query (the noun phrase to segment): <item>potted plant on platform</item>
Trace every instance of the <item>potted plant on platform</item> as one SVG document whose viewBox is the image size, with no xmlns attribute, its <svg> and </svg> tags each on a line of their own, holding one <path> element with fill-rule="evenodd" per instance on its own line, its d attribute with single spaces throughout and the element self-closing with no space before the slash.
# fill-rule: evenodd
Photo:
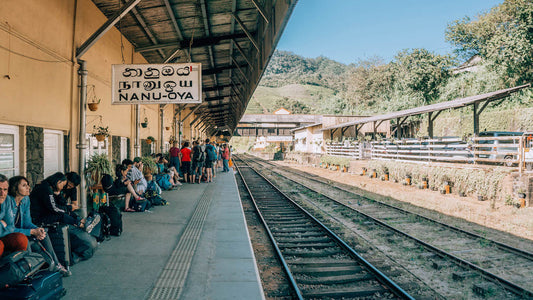
<svg viewBox="0 0 533 300">
<path fill-rule="evenodd" d="M 155 142 L 155 138 L 152 136 L 148 136 L 146 140 L 147 145 L 148 144 L 152 144 L 150 143 Z"/>
<path fill-rule="evenodd" d="M 93 126 L 93 130 L 94 130 L 93 135 L 97 140 L 99 142 L 106 140 L 104 139 L 109 136 L 109 133 L 108 126 L 105 127 L 101 126 L 95 126 L 97 125 Z"/>
<path fill-rule="evenodd" d="M 89 159 L 87 163 L 87 167 L 86 172 L 91 175 L 89 176 L 93 182 L 91 185 L 98 185 L 103 175 L 104 174 L 108 174 L 113 175 L 113 170 L 112 165 L 106 153 L 102 154 L 98 154 L 92 155 Z"/>
</svg>

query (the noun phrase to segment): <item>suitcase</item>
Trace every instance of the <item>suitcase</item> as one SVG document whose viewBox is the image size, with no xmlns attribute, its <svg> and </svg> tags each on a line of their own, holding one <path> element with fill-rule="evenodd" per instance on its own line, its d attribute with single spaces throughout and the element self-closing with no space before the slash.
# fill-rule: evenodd
<svg viewBox="0 0 533 300">
<path fill-rule="evenodd" d="M 66 291 L 63 287 L 62 275 L 58 272 L 53 272 L 46 270 L 41 270 L 33 276 L 24 280 L 23 282 L 6 288 L 0 289 L 0 299 L 5 300 L 52 300 L 59 299 L 65 295 Z"/>
<path fill-rule="evenodd" d="M 60 263 L 66 268 L 73 264 L 69 234 L 68 225 L 58 225 L 60 224 L 48 227 L 48 234 L 50 238 L 54 251 Z"/>
</svg>

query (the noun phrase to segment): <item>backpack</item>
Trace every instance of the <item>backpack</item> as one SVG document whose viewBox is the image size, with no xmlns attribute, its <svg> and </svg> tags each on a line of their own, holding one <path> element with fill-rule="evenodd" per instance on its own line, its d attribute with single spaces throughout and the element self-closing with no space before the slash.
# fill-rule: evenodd
<svg viewBox="0 0 533 300">
<path fill-rule="evenodd" d="M 107 192 L 112 188 L 114 181 L 112 176 L 108 174 L 103 174 L 101 181 L 102 187 L 105 192 Z"/>
<path fill-rule="evenodd" d="M 91 211 L 88 216 L 86 220 L 85 226 L 85 230 L 91 235 L 96 238 L 97 241 L 100 242 L 104 241 L 105 239 L 109 237 L 110 233 L 109 234 L 110 222 L 109 217 L 105 214 L 100 214 L 94 211 Z"/>
<path fill-rule="evenodd" d="M 123 227 L 122 224 L 122 216 L 118 208 L 113 205 L 108 205 L 110 206 L 102 206 L 99 211 L 101 215 L 102 215 L 106 214 L 109 219 L 110 223 L 109 232 L 111 235 L 120 236 L 122 232 Z"/>
<path fill-rule="evenodd" d="M 16 251 L 4 257 L 0 260 L 0 286 L 4 287 L 18 283 L 22 281 L 27 277 L 37 272 L 46 262 L 42 255 L 38 253 L 33 253 L 26 251 Z"/>
<path fill-rule="evenodd" d="M 151 203 L 149 200 L 143 199 L 145 200 L 140 200 L 130 199 L 130 207 L 134 210 L 138 212 L 143 212 L 151 207 Z"/>
<path fill-rule="evenodd" d="M 197 146 L 197 150 L 198 152 L 196 157 L 196 161 L 199 162 L 203 162 L 205 159 L 205 150 L 204 152 L 200 146 Z"/>
<path fill-rule="evenodd" d="M 212 145 L 208 145 L 210 146 L 206 146 L 207 157 L 210 161 L 214 161 L 218 158 L 217 157 L 215 150 L 216 151 Z"/>
<path fill-rule="evenodd" d="M 173 187 L 169 180 L 169 175 L 167 174 L 157 174 L 156 177 L 156 182 L 160 187 L 160 188 L 164 190 L 168 190 Z"/>
</svg>

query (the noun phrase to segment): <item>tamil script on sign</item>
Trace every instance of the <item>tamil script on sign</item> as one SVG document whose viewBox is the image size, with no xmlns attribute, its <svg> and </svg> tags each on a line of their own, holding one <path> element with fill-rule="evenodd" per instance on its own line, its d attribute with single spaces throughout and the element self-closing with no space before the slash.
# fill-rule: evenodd
<svg viewBox="0 0 533 300">
<path fill-rule="evenodd" d="M 112 65 L 112 104 L 156 104 L 179 103 L 201 103 L 202 87 L 201 72 L 202 68 L 200 63 L 189 63 L 185 64 L 146 64 Z"/>
</svg>

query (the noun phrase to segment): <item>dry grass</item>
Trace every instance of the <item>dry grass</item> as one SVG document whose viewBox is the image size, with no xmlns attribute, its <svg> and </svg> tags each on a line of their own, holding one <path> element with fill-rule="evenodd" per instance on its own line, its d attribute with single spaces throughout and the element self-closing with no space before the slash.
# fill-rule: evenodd
<svg viewBox="0 0 533 300">
<path fill-rule="evenodd" d="M 533 207 L 518 209 L 498 202 L 493 210 L 488 201 L 481 202 L 472 197 L 460 197 L 455 194 L 447 195 L 443 195 L 437 192 L 428 190 L 420 190 L 413 186 L 404 186 L 399 183 L 385 182 L 379 180 L 357 175 L 308 166 L 306 166 L 284 162 L 278 162 L 279 164 L 285 165 L 335 181 L 346 184 L 358 187 L 367 191 L 389 197 L 421 207 L 437 211 L 444 214 L 464 219 L 468 221 L 501 231 L 508 232 L 521 237 L 533 240 Z M 362 167 L 366 166 L 366 162 L 360 161 L 355 169 L 358 173 Z"/>
</svg>

